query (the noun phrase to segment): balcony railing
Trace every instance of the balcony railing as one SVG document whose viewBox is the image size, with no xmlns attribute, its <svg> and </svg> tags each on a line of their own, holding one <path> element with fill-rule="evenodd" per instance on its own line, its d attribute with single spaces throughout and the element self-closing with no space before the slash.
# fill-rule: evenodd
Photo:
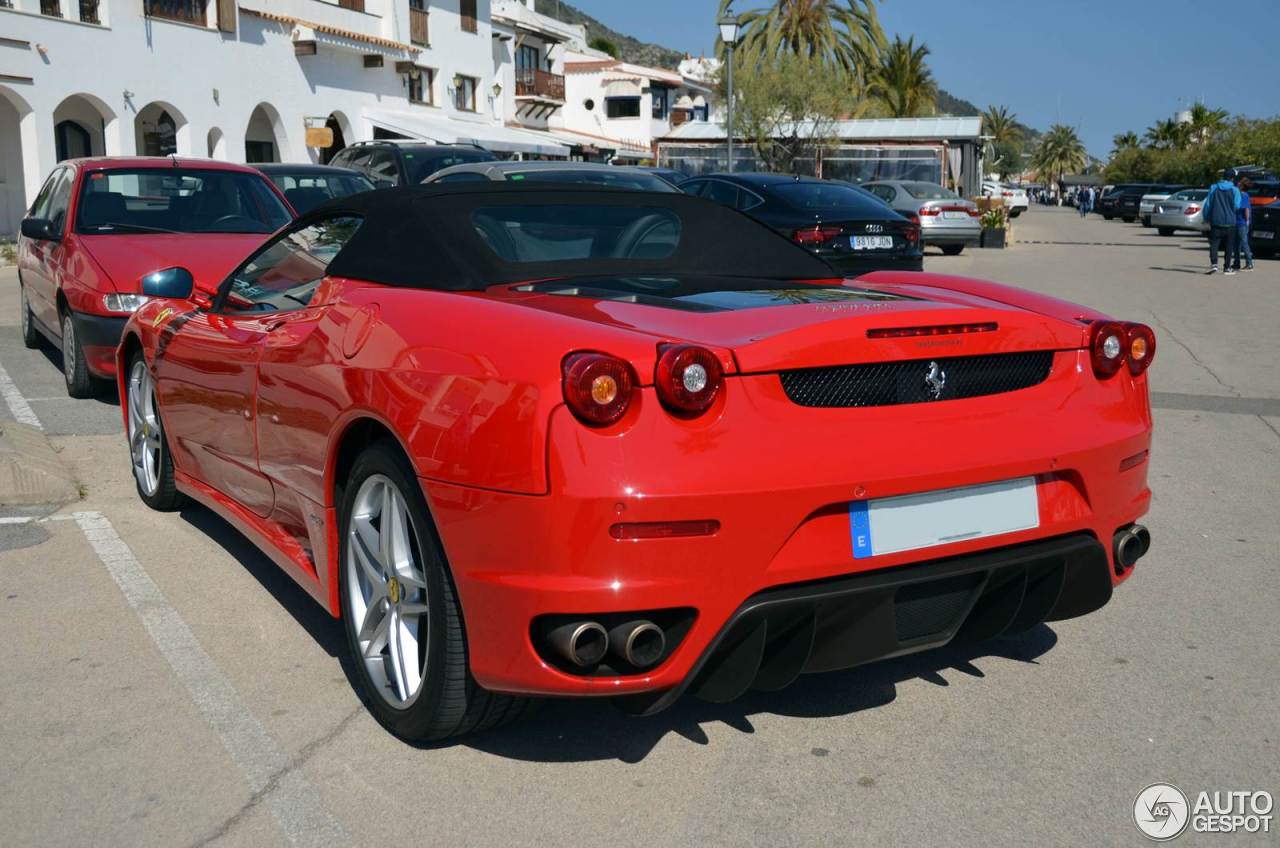
<svg viewBox="0 0 1280 848">
<path fill-rule="evenodd" d="M 409 7 L 410 40 L 412 44 L 425 46 L 429 45 L 429 13 L 424 9 Z"/>
<path fill-rule="evenodd" d="M 516 71 L 516 97 L 543 97 L 560 101 L 564 101 L 565 85 L 564 76 L 536 69 L 525 69 Z"/>
<path fill-rule="evenodd" d="M 146 16 L 205 26 L 207 22 L 206 9 L 206 0 L 144 0 L 144 7 Z"/>
</svg>

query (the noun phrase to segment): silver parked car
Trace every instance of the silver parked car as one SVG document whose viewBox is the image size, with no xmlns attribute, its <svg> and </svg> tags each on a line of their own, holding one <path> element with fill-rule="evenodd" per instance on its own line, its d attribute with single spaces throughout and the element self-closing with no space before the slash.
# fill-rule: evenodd
<svg viewBox="0 0 1280 848">
<path fill-rule="evenodd" d="M 1184 189 L 1155 204 L 1151 217 L 1151 223 L 1161 236 L 1171 236 L 1178 230 L 1189 230 L 1203 233 L 1208 231 L 1208 226 L 1204 223 L 1202 202 L 1208 194 L 1207 189 Z"/>
<path fill-rule="evenodd" d="M 465 163 L 442 169 L 430 175 L 423 183 L 432 184 L 464 181 L 535 182 L 579 183 L 642 191 L 673 193 L 680 192 L 670 182 L 649 171 L 623 166 L 614 166 L 598 163 L 555 161 L 488 161 Z"/>
<path fill-rule="evenodd" d="M 965 246 L 978 244 L 981 230 L 978 206 L 939 184 L 916 181 L 877 181 L 860 184 L 860 187 L 874 194 L 896 211 L 919 224 L 922 244 L 939 246 L 946 255 L 959 255 Z"/>
<path fill-rule="evenodd" d="M 1144 227 L 1152 226 L 1152 217 L 1157 203 L 1167 199 L 1177 192 L 1193 187 L 1185 185 L 1169 185 L 1162 187 L 1158 187 L 1141 196 L 1139 203 L 1139 217 Z"/>
</svg>

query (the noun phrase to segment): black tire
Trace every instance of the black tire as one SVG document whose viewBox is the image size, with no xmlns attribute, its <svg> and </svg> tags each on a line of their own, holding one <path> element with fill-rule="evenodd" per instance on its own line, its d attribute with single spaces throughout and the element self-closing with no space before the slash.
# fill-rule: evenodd
<svg viewBox="0 0 1280 848">
<path fill-rule="evenodd" d="M 1014 219 L 1020 216 L 1023 210 L 1015 208 L 1010 210 L 1009 215 L 1010 219 Z"/>
<path fill-rule="evenodd" d="M 1142 226 L 1145 228 L 1150 228 L 1152 225 L 1150 216 L 1142 216 Z"/>
<path fill-rule="evenodd" d="M 1125 223 L 1133 223 L 1136 219 L 1131 216 L 1129 217 L 1122 217 L 1122 221 Z"/>
<path fill-rule="evenodd" d="M 953 256 L 960 255 L 964 249 L 964 245 L 941 245 L 940 248 L 944 255 Z"/>
<path fill-rule="evenodd" d="M 1173 236 L 1175 231 L 1174 228 L 1166 227 L 1158 227 L 1157 231 L 1160 236 L 1167 237 Z"/>
<path fill-rule="evenodd" d="M 88 368 L 83 349 L 76 331 L 73 317 L 69 311 L 65 311 L 61 317 L 63 364 L 63 371 L 68 395 L 73 398 L 90 398 L 96 396 L 98 387 Z"/>
<path fill-rule="evenodd" d="M 170 512 L 179 510 L 186 504 L 187 498 L 177 490 L 171 453 L 167 443 L 167 435 L 157 406 L 155 414 L 159 447 L 159 456 L 156 489 L 149 495 L 134 472 L 135 487 L 141 500 L 151 509 L 162 512 Z M 130 401 L 130 380 L 135 368 L 141 363 L 142 368 L 147 369 L 143 353 L 140 349 L 131 357 L 125 377 L 125 396 L 121 399 L 126 408 L 126 415 Z M 126 430 L 127 440 L 131 434 Z M 131 453 L 131 469 L 133 465 Z"/>
<path fill-rule="evenodd" d="M 20 325 L 22 340 L 25 347 L 33 350 L 39 346 L 41 338 L 39 330 L 35 327 L 34 320 L 26 294 L 24 285 L 19 284 L 20 292 Z"/>
<path fill-rule="evenodd" d="M 1105 221 L 1110 221 L 1114 219 L 1114 215 L 1106 214 L 1104 212 L 1103 216 Z"/>
<path fill-rule="evenodd" d="M 339 494 L 339 576 L 344 625 L 353 673 L 359 683 L 358 694 L 374 717 L 393 734 L 410 742 L 427 742 L 489 729 L 524 716 L 536 703 L 531 699 L 490 692 L 479 687 L 469 673 L 465 630 L 462 614 L 440 541 L 419 482 L 398 446 L 386 440 L 372 444 L 357 458 Z M 427 662 L 418 696 L 406 709 L 396 709 L 376 691 L 376 683 L 368 673 L 358 642 L 357 625 L 349 611 L 353 609 L 350 593 L 349 521 L 361 484 L 374 474 L 386 477 L 398 488 L 410 515 L 411 542 L 426 578 L 427 636 L 419 648 Z"/>
</svg>

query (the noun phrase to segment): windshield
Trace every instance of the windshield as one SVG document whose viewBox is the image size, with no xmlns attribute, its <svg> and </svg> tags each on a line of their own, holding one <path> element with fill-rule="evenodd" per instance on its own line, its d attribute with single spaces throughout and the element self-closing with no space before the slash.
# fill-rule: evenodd
<svg viewBox="0 0 1280 848">
<path fill-rule="evenodd" d="M 670 210 L 656 207 L 583 205 L 545 205 L 477 209 L 472 216 L 472 225 L 486 245 L 506 262 L 535 262 L 595 259 L 666 259 L 674 253 L 679 243 L 682 227 L 681 218 Z"/>
<path fill-rule="evenodd" d="M 1168 199 L 1180 201 L 1193 201 L 1203 200 L 1207 194 L 1207 190 L 1188 190 L 1180 191 Z"/>
<path fill-rule="evenodd" d="M 952 191 L 940 185 L 924 182 L 901 183 L 903 189 L 912 197 L 916 199 L 933 200 L 944 200 L 959 199 L 959 195 Z"/>
<path fill-rule="evenodd" d="M 283 174 L 278 172 L 269 174 L 270 178 L 282 192 L 298 214 L 303 214 L 321 203 L 331 199 L 355 194 L 373 189 L 373 185 L 363 176 L 356 174 L 312 173 Z"/>
<path fill-rule="evenodd" d="M 802 182 L 779 183 L 769 187 L 785 201 L 791 205 L 804 210 L 821 213 L 868 214 L 883 216 L 886 212 L 884 205 L 872 202 L 866 195 L 850 186 L 836 183 Z"/>
<path fill-rule="evenodd" d="M 674 193 L 676 189 L 666 181 L 649 173 L 623 171 L 609 171 L 597 169 L 582 169 L 565 168 L 561 169 L 542 169 L 519 172 L 507 172 L 506 179 L 512 182 L 543 182 L 576 183 L 607 186 L 631 190 Z"/>
<path fill-rule="evenodd" d="M 449 148 L 443 151 L 439 149 L 405 147 L 402 151 L 404 162 L 409 175 L 409 184 L 421 183 L 439 170 L 457 165 L 478 162 L 496 161 L 496 157 L 488 151 L 478 148 L 463 147 Z"/>
<path fill-rule="evenodd" d="M 77 231 L 86 234 L 111 234 L 149 232 L 192 233 L 270 233 L 293 219 L 286 207 L 261 175 L 234 171 L 176 168 L 148 169 L 97 171 L 87 174 L 84 179 L 77 215 Z"/>
</svg>

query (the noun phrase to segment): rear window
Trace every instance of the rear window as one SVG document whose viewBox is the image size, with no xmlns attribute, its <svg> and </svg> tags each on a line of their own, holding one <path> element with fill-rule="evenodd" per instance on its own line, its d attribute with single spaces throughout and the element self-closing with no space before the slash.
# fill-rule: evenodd
<svg viewBox="0 0 1280 848">
<path fill-rule="evenodd" d="M 652 174 L 620 171 L 614 172 L 595 169 L 566 169 L 543 169 L 507 173 L 506 179 L 511 182 L 545 182 L 576 183 L 605 186 L 633 190 L 671 193 L 676 190 L 666 181 Z"/>
<path fill-rule="evenodd" d="M 850 186 L 833 183 L 805 182 L 782 183 L 771 186 L 772 191 L 789 204 L 804 210 L 816 212 L 846 212 L 853 211 L 863 214 L 885 214 L 885 208 Z"/>
<path fill-rule="evenodd" d="M 1203 200 L 1207 194 L 1207 190 L 1199 189 L 1183 190 L 1173 195 L 1168 199 L 1182 201 L 1194 201 Z"/>
<path fill-rule="evenodd" d="M 941 200 L 960 199 L 958 194 L 940 185 L 922 182 L 913 182 L 901 184 L 905 191 L 913 198 L 924 200 Z"/>
<path fill-rule="evenodd" d="M 420 183 L 439 170 L 457 165 L 479 162 L 495 161 L 497 157 L 489 151 L 477 148 L 460 147 L 456 149 L 440 150 L 407 147 L 403 149 L 403 157 L 410 184 Z"/>
<path fill-rule="evenodd" d="M 489 248 L 506 262 L 536 262 L 596 259 L 649 260 L 670 258 L 678 246 L 682 229 L 680 217 L 669 209 L 640 206 L 607 206 L 547 205 L 479 208 L 472 214 L 472 225 Z"/>
<path fill-rule="evenodd" d="M 150 169 L 95 171 L 85 176 L 77 214 L 77 230 L 88 235 L 149 232 L 208 233 L 270 233 L 289 222 L 292 216 L 262 175 L 234 171 L 165 168 Z"/>
</svg>

